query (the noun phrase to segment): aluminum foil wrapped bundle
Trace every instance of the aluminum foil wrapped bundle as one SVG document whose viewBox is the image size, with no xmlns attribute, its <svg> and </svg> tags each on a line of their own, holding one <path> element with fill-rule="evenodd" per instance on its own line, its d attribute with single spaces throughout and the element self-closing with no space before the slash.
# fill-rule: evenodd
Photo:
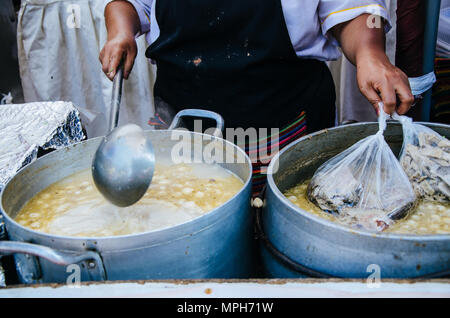
<svg viewBox="0 0 450 318">
<path fill-rule="evenodd" d="M 38 102 L 22 104 L 16 104 L 0 105 L 0 191 L 8 181 L 17 171 L 37 158 L 38 149 L 41 148 L 45 150 L 62 148 L 81 141 L 85 138 L 82 128 L 79 112 L 71 102 L 63 102 Z"/>
</svg>

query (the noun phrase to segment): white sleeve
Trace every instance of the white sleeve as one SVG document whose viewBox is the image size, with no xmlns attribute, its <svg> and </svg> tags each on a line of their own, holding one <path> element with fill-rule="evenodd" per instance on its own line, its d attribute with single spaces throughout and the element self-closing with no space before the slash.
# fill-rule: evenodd
<svg viewBox="0 0 450 318">
<path fill-rule="evenodd" d="M 139 17 L 141 28 L 141 32 L 137 35 L 145 34 L 143 33 L 148 33 L 150 30 L 150 23 L 151 9 L 153 1 L 154 0 L 125 0 L 130 3 L 131 3 L 134 7 Z M 116 1 L 114 0 L 105 0 L 105 6 L 111 2 Z"/>
<path fill-rule="evenodd" d="M 376 27 L 381 20 L 376 19 L 380 17 L 386 21 L 385 31 L 388 32 L 391 28 L 389 16 L 386 6 L 385 0 L 320 0 L 318 11 L 323 34 L 328 37 L 327 32 L 332 28 L 338 24 L 349 21 L 363 14 L 368 13 L 374 15 L 367 22 L 375 27 Z"/>
</svg>

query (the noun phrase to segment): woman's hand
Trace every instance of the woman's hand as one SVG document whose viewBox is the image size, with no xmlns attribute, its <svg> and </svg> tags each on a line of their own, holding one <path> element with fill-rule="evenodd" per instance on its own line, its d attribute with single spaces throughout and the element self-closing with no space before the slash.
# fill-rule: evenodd
<svg viewBox="0 0 450 318">
<path fill-rule="evenodd" d="M 126 34 L 117 34 L 112 38 L 107 40 L 107 41 L 100 53 L 99 58 L 102 65 L 102 69 L 109 79 L 113 80 L 116 73 L 117 68 L 122 60 L 124 61 L 124 78 L 128 79 L 130 73 L 133 67 L 134 63 L 137 53 L 137 46 L 134 35 Z"/>
<path fill-rule="evenodd" d="M 105 20 L 108 36 L 107 41 L 100 53 L 99 58 L 102 65 L 102 69 L 109 79 L 113 80 L 120 62 L 123 61 L 124 65 L 124 78 L 128 79 L 130 73 L 133 67 L 137 52 L 137 46 L 135 36 L 140 30 L 140 23 L 138 14 L 132 5 L 126 1 L 113 1 L 106 6 L 105 11 Z"/>
<path fill-rule="evenodd" d="M 378 113 L 378 103 L 383 101 L 386 114 L 392 114 L 396 111 L 400 114 L 405 114 L 411 107 L 414 101 L 413 97 L 407 76 L 399 69 L 392 65 L 385 53 L 385 43 L 384 26 L 377 28 L 369 27 L 368 22 L 372 18 L 367 13 L 347 22 L 336 26 L 332 30 L 333 35 L 337 38 L 341 45 L 343 51 L 346 56 L 357 68 L 357 75 L 358 85 L 362 93 L 372 104 Z M 397 100 L 399 100 L 400 104 L 397 109 Z"/>
<path fill-rule="evenodd" d="M 357 79 L 359 88 L 362 93 L 371 103 L 379 115 L 378 103 L 382 101 L 384 104 L 384 111 L 389 114 L 396 112 L 402 115 L 407 113 L 414 101 L 414 97 L 411 92 L 408 77 L 399 69 L 392 65 L 384 52 L 377 54 L 373 52 L 369 52 L 361 54 L 356 63 L 357 71 Z M 399 106 L 397 102 L 399 100 Z"/>
</svg>

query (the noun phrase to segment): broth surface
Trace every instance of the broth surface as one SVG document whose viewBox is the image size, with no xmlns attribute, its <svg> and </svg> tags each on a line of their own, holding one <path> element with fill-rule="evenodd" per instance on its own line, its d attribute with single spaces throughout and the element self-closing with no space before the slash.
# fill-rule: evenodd
<svg viewBox="0 0 450 318">
<path fill-rule="evenodd" d="M 218 165 L 200 164 L 192 164 L 162 165 L 156 165 L 152 182 L 147 192 L 139 202 L 132 206 L 124 208 L 117 207 L 106 201 L 96 188 L 89 169 L 75 174 L 51 185 L 39 193 L 28 202 L 14 219 L 20 224 L 31 229 L 55 235 L 92 237 L 113 236 L 140 233 L 169 227 L 184 223 L 202 215 L 223 204 L 240 191 L 244 183 L 232 173 Z"/>
<path fill-rule="evenodd" d="M 443 234 L 450 234 L 450 204 L 437 202 L 425 201 L 421 201 L 415 211 L 405 219 L 397 221 L 384 232 L 400 234 L 424 235 Z M 308 200 L 307 193 L 308 182 L 300 184 L 288 190 L 284 194 L 290 201 L 302 209 L 322 218 L 329 220 L 329 221 L 341 223 L 338 219 L 331 214 L 323 211 Z"/>
</svg>

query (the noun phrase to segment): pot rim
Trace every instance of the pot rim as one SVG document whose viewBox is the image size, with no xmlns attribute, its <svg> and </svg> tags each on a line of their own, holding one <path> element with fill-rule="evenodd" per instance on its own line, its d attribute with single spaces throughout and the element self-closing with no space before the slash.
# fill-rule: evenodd
<svg viewBox="0 0 450 318">
<path fill-rule="evenodd" d="M 287 205 L 292 210 L 296 212 L 299 216 L 304 217 L 323 226 L 332 228 L 334 230 L 340 230 L 349 234 L 356 234 L 368 238 L 393 239 L 416 241 L 423 241 L 450 240 L 450 234 L 441 234 L 421 235 L 407 234 L 387 233 L 383 232 L 379 233 L 374 233 L 357 229 L 353 229 L 340 224 L 315 215 L 305 210 L 298 207 L 282 194 L 275 182 L 273 175 L 275 162 L 279 161 L 282 156 L 291 149 L 296 147 L 298 144 L 307 139 L 311 139 L 319 135 L 326 134 L 331 131 L 340 130 L 346 127 L 356 127 L 364 125 L 373 125 L 374 127 L 378 127 L 378 123 L 370 122 L 364 122 L 360 123 L 357 123 L 325 129 L 303 137 L 288 146 L 274 156 L 268 168 L 267 179 L 267 183 L 269 187 L 280 201 Z M 439 127 L 450 128 L 450 125 L 434 123 L 425 123 L 417 122 L 418 124 L 422 124 L 431 127 Z M 400 123 L 388 121 L 388 125 L 401 125 Z"/>
<path fill-rule="evenodd" d="M 22 168 L 8 181 L 0 192 L 0 213 L 3 217 L 5 222 L 6 230 L 8 233 L 8 222 L 22 230 L 45 240 L 61 240 L 77 242 L 81 241 L 100 242 L 115 240 L 131 240 L 151 236 L 161 235 L 163 233 L 177 232 L 184 227 L 194 226 L 206 219 L 215 217 L 221 209 L 243 194 L 249 186 L 252 180 L 252 165 L 249 157 L 241 148 L 227 140 L 216 136 L 213 136 L 202 133 L 184 130 L 177 130 L 181 133 L 184 133 L 192 135 L 205 136 L 212 141 L 217 140 L 231 146 L 243 155 L 247 166 L 249 175 L 242 187 L 237 193 L 228 200 L 219 206 L 202 215 L 183 223 L 177 224 L 173 226 L 157 229 L 150 231 L 124 235 L 110 236 L 95 236 L 90 237 L 82 236 L 68 236 L 58 235 L 37 231 L 24 226 L 15 221 L 5 210 L 3 206 L 3 196 L 10 183 L 20 174 L 31 167 L 38 162 L 44 160 L 49 156 L 61 151 L 67 151 L 72 148 L 91 142 L 99 141 L 106 136 L 101 136 L 90 139 L 84 140 L 75 144 L 64 147 L 44 155 L 31 163 Z M 170 130 L 152 130 L 148 129 L 144 131 L 153 134 L 166 134 L 178 129 Z M 217 222 L 209 224 L 194 232 L 200 232 Z M 160 241 L 153 245 L 161 245 Z M 185 233 L 179 236 L 184 237 Z M 248 203 L 250 206 L 250 197 Z"/>
</svg>

